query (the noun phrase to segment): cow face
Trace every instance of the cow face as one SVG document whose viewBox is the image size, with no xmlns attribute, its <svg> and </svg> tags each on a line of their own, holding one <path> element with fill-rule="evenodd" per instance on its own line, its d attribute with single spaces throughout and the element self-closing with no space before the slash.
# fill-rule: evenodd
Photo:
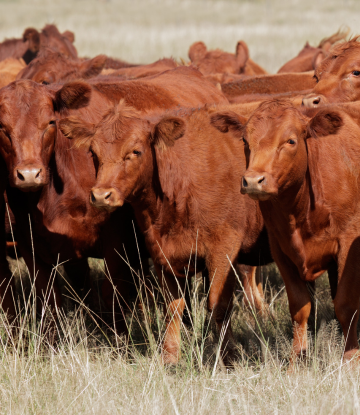
<svg viewBox="0 0 360 415">
<path fill-rule="evenodd" d="M 97 173 L 97 181 L 90 194 L 90 203 L 99 208 L 104 208 L 111 211 L 123 205 L 125 201 L 131 202 L 151 182 L 154 165 L 154 153 L 156 149 L 160 151 L 167 146 L 172 146 L 177 138 L 184 134 L 184 125 L 181 119 L 169 117 L 164 118 L 154 123 L 141 117 L 140 113 L 128 107 L 121 101 L 119 106 L 109 112 L 99 124 L 95 126 L 73 117 L 61 120 L 60 127 L 63 134 L 74 139 L 76 146 L 84 146 L 92 152 Z"/>
<path fill-rule="evenodd" d="M 353 40 L 334 47 L 331 52 L 331 55 L 322 61 L 315 71 L 315 76 L 317 83 L 312 93 L 303 98 L 303 106 L 310 108 L 318 107 L 328 103 L 339 102 L 348 102 L 360 100 L 360 43 Z"/>
<path fill-rule="evenodd" d="M 55 141 L 57 134 L 57 127 L 58 111 L 68 108 L 75 108 L 82 104 L 87 105 L 91 91 L 89 87 L 74 82 L 65 85 L 56 92 L 46 87 L 30 81 L 16 81 L 1 90 L 0 95 L 0 153 L 4 160 L 8 169 L 10 185 L 25 191 L 35 191 L 47 184 L 49 179 L 48 168 L 50 160 L 54 150 Z"/>
<path fill-rule="evenodd" d="M 294 188 L 298 189 L 303 183 L 307 171 L 309 171 L 311 185 L 315 200 L 320 199 L 321 179 L 317 170 L 316 161 L 313 154 L 308 153 L 306 141 L 310 136 L 315 138 L 332 134 L 336 134 L 343 124 L 342 116 L 335 111 L 328 110 L 320 111 L 312 118 L 301 113 L 287 102 L 275 101 L 263 103 L 249 120 L 246 126 L 243 138 L 245 145 L 245 151 L 247 159 L 247 170 L 242 178 L 241 193 L 247 194 L 253 199 L 263 201 L 278 197 L 288 189 Z"/>
<path fill-rule="evenodd" d="M 247 194 L 252 198 L 260 201 L 271 199 L 288 188 L 302 182 L 307 169 L 307 161 L 305 140 L 306 136 L 306 124 L 303 116 L 287 102 L 270 101 L 261 105 L 249 120 L 244 131 L 243 139 L 245 152 L 247 160 L 247 170 L 241 181 L 241 193 Z"/>
<path fill-rule="evenodd" d="M 249 54 L 247 46 L 245 42 L 239 41 L 236 47 L 236 53 L 234 54 L 229 53 L 218 50 L 208 51 L 204 43 L 202 42 L 197 42 L 192 45 L 189 50 L 189 57 L 191 61 L 204 75 L 208 75 L 218 73 L 225 73 L 238 74 L 243 73 L 246 64 L 249 58 Z"/>
</svg>

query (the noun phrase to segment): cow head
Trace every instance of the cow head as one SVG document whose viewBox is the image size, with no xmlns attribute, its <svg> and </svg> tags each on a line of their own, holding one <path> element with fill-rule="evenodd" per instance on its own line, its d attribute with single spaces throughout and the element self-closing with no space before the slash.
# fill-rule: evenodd
<svg viewBox="0 0 360 415">
<path fill-rule="evenodd" d="M 175 141 L 184 134 L 184 123 L 180 118 L 172 117 L 166 117 L 155 121 L 144 118 L 141 114 L 132 108 L 126 106 L 123 99 L 116 108 L 111 109 L 97 126 L 85 122 L 75 117 L 71 117 L 61 120 L 59 126 L 63 134 L 73 139 L 75 146 L 84 146 L 92 152 L 97 173 L 97 181 L 90 194 L 90 203 L 96 207 L 111 210 L 123 205 L 125 201 L 130 201 L 151 182 L 154 166 L 153 151 L 163 151 L 168 147 L 174 145 Z"/>
<path fill-rule="evenodd" d="M 78 79 L 85 79 L 93 77 L 100 74 L 105 64 L 106 59 L 106 55 L 100 55 L 92 59 L 81 61 L 70 58 L 54 50 L 47 48 L 40 51 L 37 57 L 33 60 L 22 70 L 17 74 L 17 79 L 30 79 L 34 81 L 45 85 L 65 80 L 68 81 Z"/>
<path fill-rule="evenodd" d="M 342 125 L 342 118 L 337 112 L 329 111 L 321 111 L 311 118 L 302 114 L 287 101 L 274 101 L 262 103 L 252 116 L 243 131 L 244 148 L 247 160 L 247 170 L 242 178 L 241 187 L 241 193 L 247 194 L 253 199 L 263 201 L 278 197 L 288 189 L 297 189 L 302 185 L 307 171 L 310 173 L 315 199 L 319 199 L 320 194 L 319 176 L 316 172 L 316 164 L 308 153 L 306 140 L 310 137 L 317 137 L 336 133 Z"/>
<path fill-rule="evenodd" d="M 0 91 L 0 153 L 7 165 L 10 185 L 25 191 L 35 191 L 47 184 L 49 179 L 48 166 L 54 150 L 55 141 L 57 134 L 57 124 L 60 112 L 69 109 L 75 109 L 88 104 L 91 93 L 91 88 L 82 82 L 74 82 L 66 84 L 56 91 L 45 86 L 37 84 L 32 81 L 21 80 L 12 83 Z"/>
<path fill-rule="evenodd" d="M 197 42 L 192 45 L 189 50 L 189 57 L 192 63 L 197 66 L 200 71 L 205 75 L 208 75 L 218 73 L 225 73 L 238 74 L 243 73 L 246 64 L 249 58 L 249 53 L 248 48 L 245 42 L 239 41 L 237 44 L 235 54 L 225 52 L 218 49 L 216 50 L 208 51 L 204 43 L 202 42 Z"/>
<path fill-rule="evenodd" d="M 328 103 L 341 102 L 347 102 L 360 100 L 360 44 L 357 39 L 353 39 L 348 42 L 340 43 L 332 48 L 329 56 L 325 59 L 316 67 L 315 76 L 317 83 L 312 93 L 303 98 L 303 104 L 305 107 L 312 108 L 318 107 Z"/>
</svg>

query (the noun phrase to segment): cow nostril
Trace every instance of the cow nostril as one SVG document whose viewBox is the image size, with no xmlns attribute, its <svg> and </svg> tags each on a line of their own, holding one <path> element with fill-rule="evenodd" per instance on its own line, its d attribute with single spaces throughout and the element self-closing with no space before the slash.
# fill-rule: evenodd
<svg viewBox="0 0 360 415">
<path fill-rule="evenodd" d="M 90 195 L 91 199 L 91 202 L 94 203 L 96 202 L 96 199 L 92 191 L 91 193 L 91 197 Z"/>
<path fill-rule="evenodd" d="M 318 97 L 314 99 L 313 102 L 314 105 L 318 105 L 320 102 L 320 97 Z"/>
<path fill-rule="evenodd" d="M 244 188 L 248 186 L 248 184 L 245 178 L 246 177 L 243 177 L 242 182 L 242 184 Z"/>
<path fill-rule="evenodd" d="M 42 169 L 39 169 L 39 170 L 35 177 L 36 179 L 39 178 L 41 173 Z"/>
<path fill-rule="evenodd" d="M 264 183 L 265 177 L 263 176 L 258 179 L 258 184 L 261 184 L 263 181 Z"/>
<path fill-rule="evenodd" d="M 25 181 L 25 179 L 23 175 L 21 174 L 19 170 L 17 170 L 17 176 L 21 181 Z"/>
<path fill-rule="evenodd" d="M 107 192 L 109 193 L 105 196 L 105 200 L 108 200 L 110 197 L 112 193 L 113 192 Z"/>
</svg>

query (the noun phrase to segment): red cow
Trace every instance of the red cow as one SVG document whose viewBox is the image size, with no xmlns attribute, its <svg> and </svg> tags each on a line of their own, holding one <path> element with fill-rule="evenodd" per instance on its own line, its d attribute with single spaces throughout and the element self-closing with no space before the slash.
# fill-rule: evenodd
<svg viewBox="0 0 360 415">
<path fill-rule="evenodd" d="M 316 107 L 329 103 L 342 102 L 347 102 L 360 100 L 360 65 L 359 61 L 360 55 L 360 45 L 356 37 L 349 41 L 341 43 L 333 47 L 328 57 L 316 68 L 315 73 L 316 84 L 311 94 L 303 99 L 304 106 L 309 108 Z"/>
<path fill-rule="evenodd" d="M 104 67 L 107 57 L 104 55 L 100 55 L 88 60 L 79 60 L 66 56 L 59 52 L 48 48 L 44 48 L 39 53 L 37 57 L 18 73 L 17 79 L 30 79 L 34 81 L 45 85 L 58 82 L 80 79 L 86 79 L 94 77 L 100 74 Z"/>
<path fill-rule="evenodd" d="M 241 157 L 242 143 L 225 132 L 236 128 L 238 116 L 226 111 L 219 113 L 206 109 L 194 110 L 187 114 L 180 110 L 163 116 L 140 112 L 121 101 L 119 105 L 110 111 L 96 127 L 76 117 L 64 118 L 60 123 L 60 129 L 75 140 L 75 145 L 89 149 L 95 154 L 98 165 L 97 180 L 90 193 L 91 203 L 96 207 L 112 211 L 128 202 L 132 205 L 139 225 L 144 235 L 165 295 L 165 311 L 167 327 L 163 350 L 164 363 L 177 363 L 180 352 L 180 324 L 185 305 L 184 295 L 186 275 L 206 267 L 211 280 L 208 301 L 208 306 L 224 338 L 222 347 L 227 363 L 233 358 L 233 341 L 231 325 L 228 319 L 231 310 L 235 278 L 231 266 L 234 262 L 259 264 L 259 250 L 270 260 L 267 248 L 267 238 L 257 203 L 241 196 L 239 190 L 240 180 L 238 175 L 245 171 L 245 156 Z M 225 126 L 224 118 L 234 122 L 233 126 Z"/>
<path fill-rule="evenodd" d="M 10 57 L 19 59 L 22 58 L 27 64 L 36 57 L 37 53 L 44 47 L 49 47 L 56 50 L 65 55 L 70 57 L 77 58 L 77 52 L 71 41 L 68 39 L 74 39 L 73 33 L 69 31 L 64 32 L 64 34 L 60 33 L 55 25 L 46 25 L 40 33 L 34 28 L 29 28 L 25 30 L 22 39 L 10 39 L 6 40 L 0 44 L 0 61 Z"/>
<path fill-rule="evenodd" d="M 155 108 L 162 111 L 179 106 L 198 106 L 210 102 L 223 103 L 227 101 L 220 91 L 206 81 L 197 70 L 185 67 L 166 72 L 156 77 L 114 84 L 100 83 L 90 85 L 83 82 L 74 82 L 59 86 L 48 87 L 26 80 L 17 81 L 0 90 L 0 153 L 6 163 L 11 187 L 7 188 L 7 195 L 17 223 L 19 247 L 29 269 L 38 271 L 36 283 L 37 295 L 41 296 L 46 289 L 53 264 L 57 262 L 59 253 L 61 261 L 69 259 L 80 259 L 87 256 L 105 257 L 112 277 L 129 272 L 127 267 L 119 258 L 114 248 L 123 252 L 122 242 L 129 244 L 133 233 L 130 208 L 126 206 L 121 211 L 111 214 L 107 211 L 100 212 L 90 204 L 88 195 L 96 180 L 96 173 L 91 155 L 88 151 L 75 149 L 72 144 L 57 128 L 58 119 L 77 113 L 88 122 L 96 124 L 105 112 L 122 98 L 126 97 L 141 110 Z M 112 310 L 113 296 L 112 286 L 106 279 L 103 294 L 107 306 Z M 28 212 L 31 216 L 34 243 L 35 265 L 33 263 L 28 221 Z M 137 251 L 130 246 L 128 254 L 137 257 Z M 58 303 L 60 298 L 55 286 Z"/>
<path fill-rule="evenodd" d="M 243 41 L 238 41 L 235 54 L 225 52 L 219 49 L 208 51 L 205 44 L 202 42 L 197 42 L 192 45 L 191 46 L 188 54 L 191 61 L 204 75 L 223 73 L 238 74 L 250 75 L 261 74 L 266 74 L 266 71 L 250 59 L 247 44 Z"/>
<path fill-rule="evenodd" d="M 285 64 L 279 69 L 278 73 L 282 73 L 305 72 L 314 70 L 328 54 L 329 50 L 333 44 L 337 42 L 345 39 L 349 33 L 349 30 L 343 31 L 339 31 L 328 38 L 323 39 L 317 47 L 310 46 L 308 42 L 306 44 L 296 57 L 292 59 Z"/>
<path fill-rule="evenodd" d="M 329 106 L 315 113 L 303 114 L 285 101 L 269 101 L 260 106 L 245 125 L 239 126 L 238 134 L 242 134 L 248 168 L 242 179 L 241 192 L 258 201 L 269 233 L 271 251 L 284 280 L 288 296 L 291 316 L 294 324 L 293 358 L 307 350 L 307 323 L 311 307 L 310 296 L 306 287 L 306 281 L 313 281 L 325 271 L 334 268 L 338 270 L 337 290 L 334 300 L 335 311 L 342 327 L 345 338 L 345 358 L 350 358 L 358 352 L 357 329 L 360 300 L 360 265 L 358 260 L 360 253 L 360 148 L 359 105 L 351 107 Z"/>
</svg>

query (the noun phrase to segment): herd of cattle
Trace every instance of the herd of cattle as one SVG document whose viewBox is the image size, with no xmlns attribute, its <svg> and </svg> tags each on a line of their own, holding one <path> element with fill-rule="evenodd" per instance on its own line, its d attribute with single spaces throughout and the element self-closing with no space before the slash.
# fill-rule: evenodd
<svg viewBox="0 0 360 415">
<path fill-rule="evenodd" d="M 78 292 L 92 290 L 87 257 L 105 258 L 112 281 L 105 279 L 101 288 L 101 299 L 109 311 L 117 307 L 127 308 L 135 270 L 147 275 L 147 257 L 151 256 L 163 294 L 167 326 L 163 347 L 164 363 L 177 363 L 180 352 L 180 331 L 182 316 L 187 304 L 186 277 L 203 270 L 208 279 L 208 308 L 223 338 L 222 351 L 225 362 L 232 362 L 235 347 L 230 321 L 236 269 L 241 276 L 247 301 L 261 311 L 264 300 L 255 267 L 275 261 L 285 282 L 294 329 L 292 360 L 307 350 L 307 324 L 312 305 L 307 285 L 327 270 L 336 313 L 346 339 L 345 358 L 351 358 L 358 352 L 357 327 L 360 293 L 360 45 L 355 38 L 346 41 L 347 33 L 339 32 L 312 48 L 309 44 L 272 76 L 251 59 L 246 43 L 239 40 L 234 54 L 216 50 L 208 50 L 203 42 L 195 42 L 189 49 L 190 62 L 179 63 L 170 58 L 145 65 L 131 64 L 102 55 L 90 59 L 78 57 L 72 31 L 60 33 L 54 25 L 48 25 L 40 32 L 31 28 L 25 30 L 22 38 L 6 40 L 0 44 L 0 118 L 1 208 L 0 289 L 2 308 L 15 315 L 13 282 L 6 257 L 9 226 L 5 213 L 7 200 L 16 234 L 17 248 L 36 279 L 35 285 L 38 298 L 54 307 L 61 305 L 61 294 L 56 283 L 48 290 L 53 266 L 61 261 Z M 125 320 L 120 316 L 115 323 L 118 333 L 126 332 Z"/>
</svg>

